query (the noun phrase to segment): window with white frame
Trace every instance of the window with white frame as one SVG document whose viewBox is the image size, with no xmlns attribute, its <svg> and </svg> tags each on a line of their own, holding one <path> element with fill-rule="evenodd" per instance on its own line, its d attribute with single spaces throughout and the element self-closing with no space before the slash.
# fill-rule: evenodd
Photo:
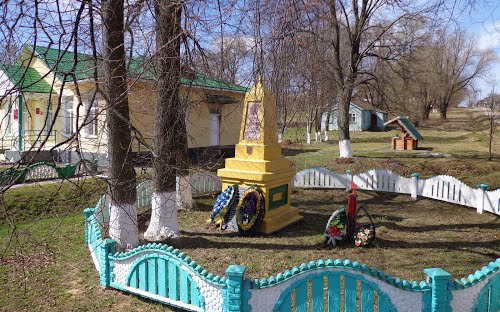
<svg viewBox="0 0 500 312">
<path fill-rule="evenodd" d="M 349 123 L 356 123 L 356 114 L 354 113 L 350 113 L 349 116 Z"/>
<path fill-rule="evenodd" d="M 89 135 L 97 135 L 98 133 L 98 96 L 96 95 L 93 102 L 89 103 L 88 115 L 87 116 L 87 124 L 86 128 Z"/>
<path fill-rule="evenodd" d="M 74 120 L 73 107 L 73 97 L 69 96 L 67 96 L 62 98 L 62 102 L 63 122 L 63 131 L 66 135 L 71 136 L 74 132 L 74 124 L 75 124 Z"/>
</svg>

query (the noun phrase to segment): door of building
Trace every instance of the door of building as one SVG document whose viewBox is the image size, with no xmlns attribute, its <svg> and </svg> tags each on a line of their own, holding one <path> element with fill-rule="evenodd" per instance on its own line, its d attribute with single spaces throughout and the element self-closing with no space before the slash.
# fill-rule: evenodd
<svg viewBox="0 0 500 312">
<path fill-rule="evenodd" d="M 210 115 L 210 146 L 217 146 L 221 143 L 219 141 L 220 135 L 220 114 L 216 114 L 212 113 Z"/>
<path fill-rule="evenodd" d="M 371 115 L 370 129 L 371 128 L 378 128 L 377 125 L 377 118 L 378 120 L 376 113 L 372 112 Z"/>
</svg>

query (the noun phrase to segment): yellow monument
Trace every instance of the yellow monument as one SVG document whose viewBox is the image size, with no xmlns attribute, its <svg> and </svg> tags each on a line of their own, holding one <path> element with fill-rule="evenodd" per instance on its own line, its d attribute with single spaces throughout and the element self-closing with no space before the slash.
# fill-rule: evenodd
<svg viewBox="0 0 500 312">
<path fill-rule="evenodd" d="M 245 187 L 256 185 L 262 189 L 265 200 L 265 212 L 263 222 L 256 227 L 258 232 L 271 233 L 281 229 L 301 219 L 298 209 L 290 206 L 291 188 L 291 181 L 296 172 L 290 165 L 288 159 L 283 158 L 281 154 L 281 147 L 277 140 L 276 103 L 275 99 L 271 92 L 263 86 L 261 76 L 257 84 L 246 93 L 239 141 L 235 148 L 235 158 L 226 159 L 224 168 L 218 170 L 218 175 L 222 180 L 224 190 L 227 186 L 236 184 Z"/>
</svg>

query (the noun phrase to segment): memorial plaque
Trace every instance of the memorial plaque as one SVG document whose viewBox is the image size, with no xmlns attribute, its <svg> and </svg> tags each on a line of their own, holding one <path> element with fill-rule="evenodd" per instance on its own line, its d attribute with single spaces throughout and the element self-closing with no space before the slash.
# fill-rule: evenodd
<svg viewBox="0 0 500 312">
<path fill-rule="evenodd" d="M 260 116 L 261 102 L 248 102 L 248 109 L 246 117 L 245 127 L 244 134 L 244 140 L 260 140 L 261 124 Z"/>
</svg>

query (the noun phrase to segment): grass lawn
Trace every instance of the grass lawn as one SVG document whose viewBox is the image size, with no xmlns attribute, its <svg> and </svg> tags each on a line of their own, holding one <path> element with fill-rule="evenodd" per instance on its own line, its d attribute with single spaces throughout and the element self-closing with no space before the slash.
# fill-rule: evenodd
<svg viewBox="0 0 500 312">
<path fill-rule="evenodd" d="M 419 150 L 409 151 L 390 150 L 391 138 L 400 133 L 400 130 L 391 130 L 384 132 L 351 132 L 354 159 L 353 163 L 338 162 L 338 135 L 336 131 L 330 131 L 331 141 L 307 145 L 305 141 L 305 129 L 290 129 L 285 137 L 293 143 L 284 149 L 283 154 L 292 160 L 296 168 L 300 170 L 317 166 L 325 167 L 337 172 L 343 172 L 348 168 L 357 173 L 370 169 L 386 169 L 407 176 L 415 172 L 420 173 L 424 178 L 442 174 L 451 175 L 472 186 L 482 183 L 490 184 L 490 189 L 500 188 L 500 129 L 494 138 L 493 145 L 493 160 L 488 162 L 488 141 L 486 117 L 482 113 L 468 109 L 452 109 L 446 122 L 442 123 L 436 115 L 431 115 L 431 119 L 426 126 L 418 129 L 424 138 L 419 144 Z"/>
<path fill-rule="evenodd" d="M 347 247 L 334 249 L 322 249 L 324 227 L 329 215 L 341 205 L 346 204 L 347 192 L 340 190 L 295 190 L 292 197 L 292 205 L 298 207 L 304 219 L 274 235 L 250 237 L 241 237 L 223 232 L 206 225 L 214 198 L 198 198 L 196 210 L 178 212 L 182 236 L 179 240 L 167 242 L 184 251 L 212 273 L 222 275 L 229 264 L 242 264 L 248 267 L 247 277 L 262 278 L 314 259 L 339 258 L 356 260 L 403 279 L 424 280 L 422 269 L 430 267 L 441 267 L 457 278 L 467 275 L 500 256 L 500 217 L 489 214 L 477 214 L 474 209 L 421 198 L 414 202 L 409 195 L 379 194 L 372 192 L 360 192 L 359 202 L 368 208 L 377 226 L 377 242 L 372 248 Z M 9 190 L 3 195 L 2 209 L 14 217 L 15 223 L 9 225 L 6 219 L 0 219 L 0 305 L 0 311 L 46 310 L 97 311 L 112 309 L 118 311 L 153 311 L 166 310 L 161 305 L 112 290 L 101 290 L 88 250 L 84 245 L 83 208 L 93 206 L 106 187 L 102 182 L 84 182 Z M 299 170 L 320 165 L 338 172 L 349 168 L 357 172 L 373 168 L 385 168 L 404 175 L 419 171 L 425 177 L 440 174 L 450 174 L 473 186 L 478 183 L 488 183 L 495 188 L 500 187 L 500 149 L 495 155 L 495 161 L 487 161 L 487 140 L 482 116 L 472 111 L 455 109 L 450 115 L 450 121 L 442 125 L 434 121 L 420 132 L 424 137 L 421 146 L 425 150 L 411 151 L 393 151 L 389 150 L 390 138 L 395 132 L 359 132 L 352 135 L 355 158 L 353 163 L 337 163 L 338 148 L 336 142 L 307 145 L 301 140 L 287 147 L 285 153 Z M 142 231 L 149 220 L 148 211 L 139 215 Z M 16 236 L 11 236 L 14 225 Z M 498 137 L 494 146 L 500 146 Z"/>
</svg>

